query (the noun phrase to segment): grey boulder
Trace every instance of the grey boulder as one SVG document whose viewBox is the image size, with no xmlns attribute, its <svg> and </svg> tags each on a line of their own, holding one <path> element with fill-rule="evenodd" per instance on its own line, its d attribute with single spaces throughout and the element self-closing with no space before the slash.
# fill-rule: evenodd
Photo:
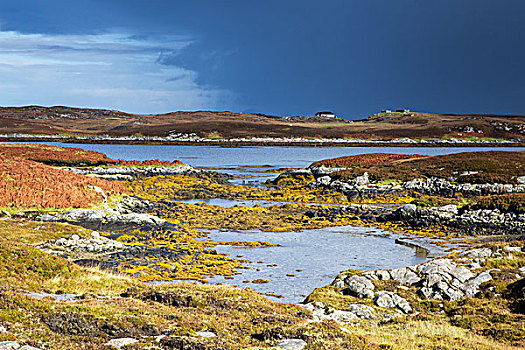
<svg viewBox="0 0 525 350">
<path fill-rule="evenodd" d="M 412 310 L 407 300 L 395 293 L 382 291 L 378 293 L 378 294 L 374 299 L 374 303 L 378 306 L 386 308 L 392 308 L 396 307 L 406 314 L 410 313 Z"/>
<path fill-rule="evenodd" d="M 354 275 L 345 279 L 345 283 L 348 287 L 342 290 L 343 295 L 349 295 L 354 296 L 360 298 L 373 297 L 374 293 L 373 291 L 375 288 L 373 284 L 370 280 L 363 276 L 358 275 Z"/>
</svg>

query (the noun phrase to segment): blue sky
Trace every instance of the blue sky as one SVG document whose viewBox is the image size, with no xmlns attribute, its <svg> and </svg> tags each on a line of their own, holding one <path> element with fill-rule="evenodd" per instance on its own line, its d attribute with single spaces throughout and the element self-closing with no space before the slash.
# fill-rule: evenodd
<svg viewBox="0 0 525 350">
<path fill-rule="evenodd" d="M 410 108 L 414 110 L 448 113 L 480 113 L 525 114 L 525 0 L 366 0 L 279 0 L 252 1 L 214 0 L 61 0 L 0 1 L 0 105 L 63 105 L 117 109 L 137 113 L 160 113 L 178 110 L 229 110 L 284 115 L 310 115 L 320 110 L 330 110 L 347 119 L 362 118 L 384 108 Z"/>
</svg>

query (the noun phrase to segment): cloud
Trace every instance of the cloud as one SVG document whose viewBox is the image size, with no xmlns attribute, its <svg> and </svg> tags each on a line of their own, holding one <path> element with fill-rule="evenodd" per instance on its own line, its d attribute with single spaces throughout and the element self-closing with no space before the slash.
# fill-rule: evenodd
<svg viewBox="0 0 525 350">
<path fill-rule="evenodd" d="M 192 38 L 180 36 L 161 36 L 133 35 L 117 32 L 94 35 L 71 35 L 27 34 L 11 31 L 0 31 L 0 104 L 5 105 L 25 105 L 30 104 L 53 105 L 67 105 L 110 108 L 139 113 L 160 113 L 172 110 L 217 109 L 226 104 L 235 97 L 231 92 L 198 84 L 196 71 L 179 66 L 162 64 L 163 55 L 175 56 L 192 43 Z"/>
</svg>

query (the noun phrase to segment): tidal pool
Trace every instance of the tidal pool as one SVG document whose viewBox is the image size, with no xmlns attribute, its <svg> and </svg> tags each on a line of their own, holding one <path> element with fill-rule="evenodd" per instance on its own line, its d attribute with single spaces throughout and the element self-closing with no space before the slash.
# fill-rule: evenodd
<svg viewBox="0 0 525 350">
<path fill-rule="evenodd" d="M 428 259 L 424 256 L 419 256 L 414 249 L 397 244 L 394 236 L 386 237 L 381 229 L 348 226 L 308 230 L 300 232 L 265 232 L 257 230 L 235 231 L 209 231 L 209 238 L 216 241 L 232 241 L 236 240 L 253 241 L 260 240 L 279 244 L 279 247 L 256 248 L 236 247 L 221 245 L 214 248 L 221 253 L 227 253 L 233 258 L 244 258 L 251 262 L 243 264 L 250 269 L 239 269 L 239 274 L 229 280 L 221 276 L 208 279 L 211 283 L 223 283 L 244 287 L 248 286 L 262 293 L 282 295 L 279 299 L 270 296 L 269 298 L 289 303 L 299 303 L 316 288 L 324 286 L 332 282 L 339 272 L 349 269 L 365 270 L 403 267 L 421 263 Z M 267 279 L 269 283 L 259 284 L 251 283 L 257 279 Z M 440 255 L 440 251 L 433 254 Z"/>
</svg>

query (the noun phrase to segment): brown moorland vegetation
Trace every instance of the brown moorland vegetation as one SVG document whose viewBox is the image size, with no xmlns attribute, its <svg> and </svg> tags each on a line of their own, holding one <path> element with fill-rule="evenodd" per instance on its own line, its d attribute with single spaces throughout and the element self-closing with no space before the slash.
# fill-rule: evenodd
<svg viewBox="0 0 525 350">
<path fill-rule="evenodd" d="M 313 163 L 310 167 L 317 167 L 321 166 L 330 167 L 352 167 L 362 165 L 378 165 L 387 163 L 392 162 L 397 160 L 412 159 L 428 157 L 429 156 L 415 154 L 413 155 L 398 154 L 380 153 L 373 153 L 371 154 L 361 154 L 357 155 L 340 157 L 336 158 L 323 160 L 319 161 Z"/>
<path fill-rule="evenodd" d="M 365 171 L 369 173 L 370 178 L 376 181 L 394 180 L 407 181 L 417 178 L 423 178 L 438 177 L 453 180 L 459 183 L 516 183 L 517 177 L 525 175 L 525 151 L 508 152 L 504 151 L 486 151 L 482 152 L 467 152 L 452 154 L 385 162 L 378 164 L 360 164 L 336 173 L 337 177 L 341 179 L 353 178 L 362 175 Z"/>
<path fill-rule="evenodd" d="M 43 162 L 50 162 L 73 163 L 82 162 L 90 164 L 104 162 L 112 162 L 105 154 L 93 151 L 89 151 L 76 148 L 54 146 L 42 144 L 19 143 L 15 144 L 9 143 L 0 143 L 0 155 L 4 155 L 10 158 L 16 157 Z"/>
<path fill-rule="evenodd" d="M 149 136 L 166 136 L 172 133 L 195 134 L 205 138 L 211 135 L 219 135 L 225 138 L 250 137 L 306 137 L 378 139 L 413 138 L 438 138 L 481 139 L 485 138 L 510 139 L 523 139 L 525 135 L 525 115 L 468 115 L 438 114 L 414 112 L 404 113 L 377 113 L 365 119 L 350 121 L 338 118 L 296 117 L 282 117 L 259 114 L 211 111 L 186 112 L 182 111 L 155 115 L 138 115 L 98 109 L 84 109 L 59 106 L 53 107 L 27 106 L 25 107 L 0 107 L 0 133 L 5 134 L 21 133 L 55 135 L 99 135 L 122 136 L 142 135 Z"/>
<path fill-rule="evenodd" d="M 503 212 L 513 212 L 517 214 L 525 214 L 525 193 L 513 193 L 511 194 L 507 194 L 496 196 L 491 196 L 481 197 L 472 203 L 467 206 L 466 209 L 491 209 L 489 210 L 497 209 Z"/>
<path fill-rule="evenodd" d="M 98 152 L 69 147 L 62 147 L 43 144 L 21 143 L 0 143 L 0 155 L 4 155 L 8 157 L 17 157 L 53 165 L 102 165 L 137 166 L 169 166 L 185 164 L 179 160 L 169 161 L 161 160 L 157 159 L 140 161 L 134 160 L 111 159 L 105 154 Z"/>
<path fill-rule="evenodd" d="M 97 179 L 73 173 L 66 170 L 58 169 L 33 161 L 16 157 L 10 157 L 0 154 L 0 207 L 49 208 L 88 207 L 92 204 L 103 201 L 103 195 L 95 190 L 93 186 L 99 187 L 107 194 L 119 194 L 125 191 L 121 184 L 105 180 Z"/>
</svg>

